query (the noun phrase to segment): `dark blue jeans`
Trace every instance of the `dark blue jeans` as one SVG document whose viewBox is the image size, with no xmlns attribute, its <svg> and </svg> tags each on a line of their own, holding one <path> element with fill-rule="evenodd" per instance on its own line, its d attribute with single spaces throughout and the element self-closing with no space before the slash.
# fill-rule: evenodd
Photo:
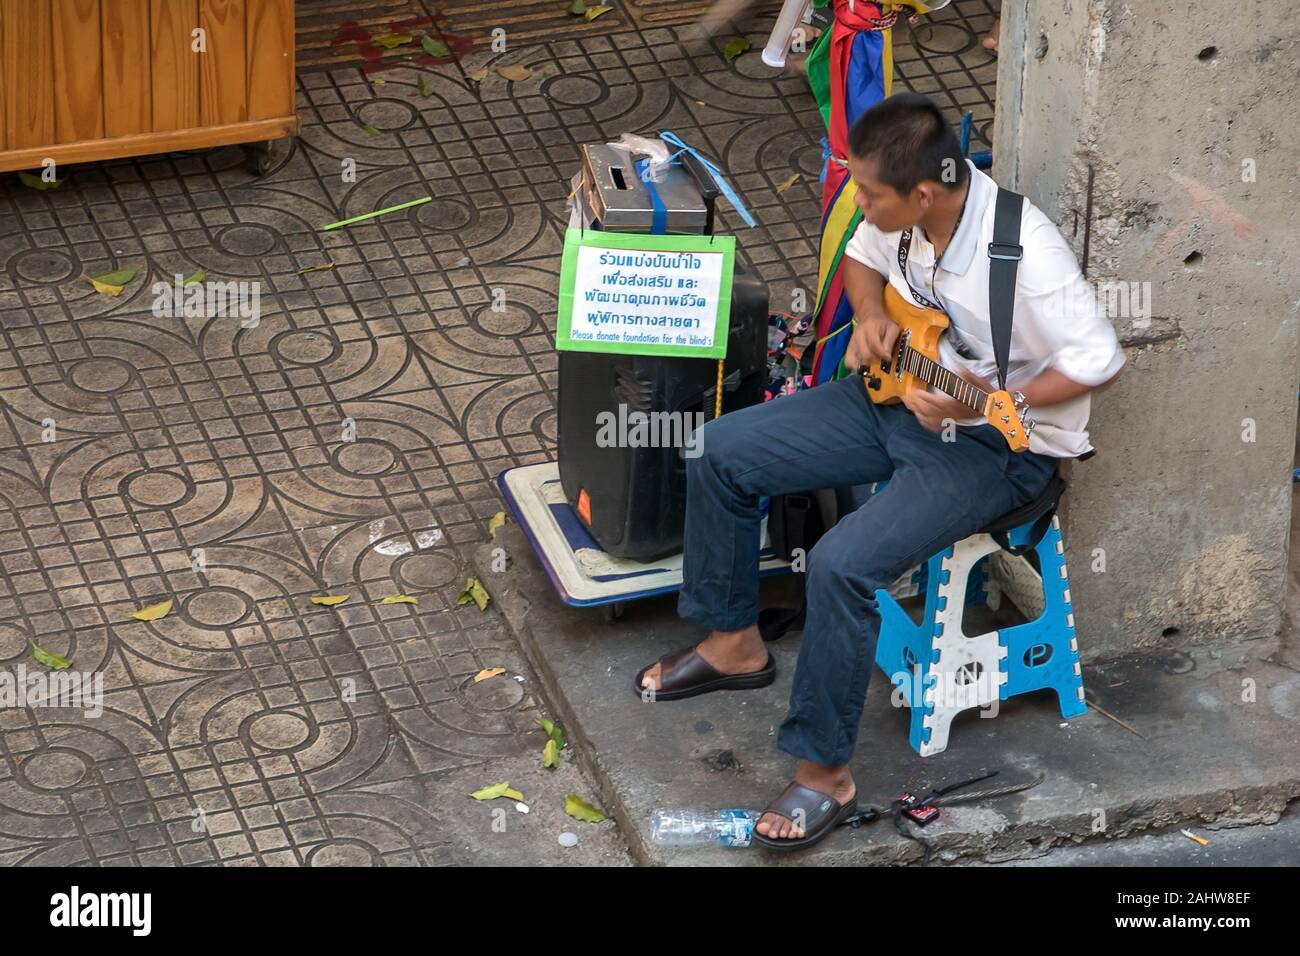
<svg viewBox="0 0 1300 956">
<path fill-rule="evenodd" d="M 903 572 L 1039 495 L 1058 464 L 1054 458 L 1028 452 L 1012 453 L 994 427 L 957 428 L 954 442 L 925 429 L 903 405 L 873 405 L 856 375 L 725 415 L 702 426 L 702 455 L 689 459 L 683 583 L 678 612 L 710 629 L 737 631 L 758 622 L 759 497 L 890 480 L 888 486 L 830 529 L 806 557 L 807 616 L 792 686 L 789 714 L 778 731 L 777 746 L 786 753 L 827 766 L 846 765 L 853 753 L 880 630 L 875 592 L 892 584 Z"/>
</svg>

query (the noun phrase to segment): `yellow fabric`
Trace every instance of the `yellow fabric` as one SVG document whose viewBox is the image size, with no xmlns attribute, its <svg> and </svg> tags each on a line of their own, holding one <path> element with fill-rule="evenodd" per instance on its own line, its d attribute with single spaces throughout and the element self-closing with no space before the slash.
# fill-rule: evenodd
<svg viewBox="0 0 1300 956">
<path fill-rule="evenodd" d="M 884 94 L 886 98 L 891 95 L 893 66 L 892 45 L 892 28 L 882 31 L 883 42 L 882 47 L 882 68 L 884 84 Z"/>
<path fill-rule="evenodd" d="M 817 305 L 819 309 L 826 292 L 827 286 L 833 275 L 833 268 L 844 242 L 845 234 L 857 210 L 854 198 L 856 194 L 856 184 L 851 177 L 846 181 L 829 214 L 822 235 L 820 253 Z"/>
</svg>

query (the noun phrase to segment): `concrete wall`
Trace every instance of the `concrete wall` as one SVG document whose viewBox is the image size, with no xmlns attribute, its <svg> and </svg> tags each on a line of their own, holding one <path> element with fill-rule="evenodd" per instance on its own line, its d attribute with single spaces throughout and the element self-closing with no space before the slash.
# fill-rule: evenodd
<svg viewBox="0 0 1300 956">
<path fill-rule="evenodd" d="M 1130 361 L 1118 384 L 1094 398 L 1092 430 L 1098 457 L 1073 466 L 1065 513 L 1072 595 L 1085 660 L 1105 659 L 1155 647 L 1227 646 L 1247 640 L 1250 653 L 1270 654 L 1277 643 L 1285 578 L 1297 409 L 1300 289 L 1300 29 L 1295 2 L 1250 2 L 1228 7 L 1210 0 L 1003 0 L 993 172 L 1001 183 L 1024 193 L 1057 222 L 1092 281 L 1150 282 L 1150 319 L 1131 314 L 1113 319 Z M 1104 549 L 1105 572 L 1094 571 L 1094 549 Z M 1246 160 L 1253 160 L 1255 181 L 1243 181 Z"/>
</svg>

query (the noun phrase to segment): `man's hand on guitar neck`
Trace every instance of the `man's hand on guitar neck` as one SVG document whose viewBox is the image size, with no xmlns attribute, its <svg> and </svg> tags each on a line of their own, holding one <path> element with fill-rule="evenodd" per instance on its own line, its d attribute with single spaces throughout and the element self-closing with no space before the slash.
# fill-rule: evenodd
<svg viewBox="0 0 1300 956">
<path fill-rule="evenodd" d="M 1119 376 L 1119 371 L 1098 386 L 1089 386 L 1074 381 L 1055 369 L 1049 368 L 1028 382 L 1016 387 L 1024 396 L 1026 405 L 1031 408 L 1053 405 L 1110 386 Z M 932 431 L 941 432 L 947 418 L 956 421 L 978 417 L 968 406 L 939 391 L 922 391 L 918 389 L 903 395 L 903 402 L 916 416 L 923 426 Z M 962 378 L 986 392 L 990 393 L 996 390 L 992 383 L 964 369 L 953 369 Z"/>
<path fill-rule="evenodd" d="M 979 417 L 969 406 L 940 391 L 928 391 L 917 388 L 905 393 L 902 399 L 903 403 L 926 429 L 938 433 L 942 431 L 948 421 L 954 422 Z M 968 382 L 987 392 L 995 391 L 994 386 L 986 380 L 963 369 L 953 370 Z"/>
</svg>

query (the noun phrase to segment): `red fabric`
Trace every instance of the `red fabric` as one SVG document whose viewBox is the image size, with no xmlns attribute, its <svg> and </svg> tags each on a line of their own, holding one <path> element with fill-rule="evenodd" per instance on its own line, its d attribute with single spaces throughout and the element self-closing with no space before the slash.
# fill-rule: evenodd
<svg viewBox="0 0 1300 956">
<path fill-rule="evenodd" d="M 828 140 L 833 156 L 843 159 L 847 157 L 847 139 L 848 131 L 845 113 L 845 97 L 846 79 L 851 59 L 853 40 L 859 31 L 875 29 L 883 17 L 879 4 L 857 0 L 852 11 L 849 6 L 849 0 L 834 0 L 835 17 L 828 60 L 830 77 L 831 115 L 828 133 Z M 838 181 L 832 189 L 829 172 L 823 195 L 823 210 L 838 188 Z"/>
<path fill-rule="evenodd" d="M 821 311 L 817 317 L 816 326 L 816 342 L 821 343 L 830 332 L 830 325 L 843 295 L 843 268 L 838 268 L 832 276 L 827 287 L 827 294 Z M 817 383 L 823 348 L 819 344 L 815 349 L 811 380 Z M 851 335 L 851 331 L 840 334 Z"/>
</svg>

